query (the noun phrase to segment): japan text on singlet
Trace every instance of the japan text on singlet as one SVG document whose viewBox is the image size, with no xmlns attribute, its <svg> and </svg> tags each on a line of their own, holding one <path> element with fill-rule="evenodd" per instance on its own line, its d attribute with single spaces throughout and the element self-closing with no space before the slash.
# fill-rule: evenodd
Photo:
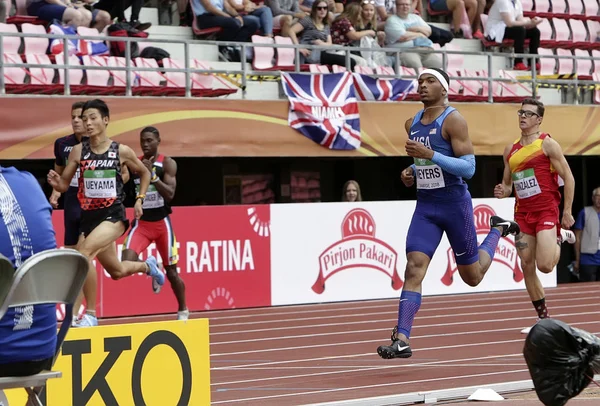
<svg viewBox="0 0 600 406">
<path fill-rule="evenodd" d="M 549 159 L 544 153 L 542 147 L 543 142 L 546 137 L 551 137 L 547 134 L 543 133 L 532 143 L 526 146 L 522 146 L 519 139 L 513 145 L 508 156 L 508 161 L 515 190 L 516 200 L 515 207 L 515 211 L 524 212 L 541 211 L 560 204 L 560 195 L 558 181 L 558 174 L 554 169 Z"/>
<path fill-rule="evenodd" d="M 153 183 L 150 184 L 147 190 L 143 205 L 143 215 L 140 220 L 147 221 L 160 221 L 169 215 L 172 211 L 169 205 L 160 194 Z M 164 176 L 164 171 L 163 164 L 165 156 L 160 153 L 153 164 L 154 169 L 158 178 L 162 180 Z M 136 187 L 136 193 L 139 194 L 140 178 L 136 176 L 134 180 Z M 139 160 L 145 159 L 140 155 Z"/>
<path fill-rule="evenodd" d="M 123 190 L 123 183 L 121 175 L 121 168 L 119 152 L 119 143 L 112 141 L 107 151 L 102 154 L 95 154 L 91 149 L 89 139 L 82 139 L 82 150 L 80 160 L 80 168 L 81 174 L 79 180 L 79 186 L 78 197 L 83 210 L 96 210 L 109 207 L 122 202 Z"/>
<path fill-rule="evenodd" d="M 436 164 L 426 159 L 415 158 L 414 161 L 417 171 L 415 176 L 417 188 L 417 194 L 418 198 L 462 197 L 467 190 L 467 185 L 461 177 L 449 173 L 445 171 Z M 414 118 L 410 128 L 410 132 L 409 139 L 420 142 L 430 149 L 444 155 L 454 157 L 454 153 L 450 141 L 443 138 L 442 131 L 443 124 L 447 116 L 455 110 L 453 107 L 447 107 L 442 114 L 437 117 L 431 124 L 426 125 L 421 123 L 424 110 L 419 111 Z"/>
</svg>

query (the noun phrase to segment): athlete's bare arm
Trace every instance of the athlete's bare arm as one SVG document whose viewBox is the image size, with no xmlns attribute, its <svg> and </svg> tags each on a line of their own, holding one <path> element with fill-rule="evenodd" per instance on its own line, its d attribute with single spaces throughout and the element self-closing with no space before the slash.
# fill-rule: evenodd
<svg viewBox="0 0 600 406">
<path fill-rule="evenodd" d="M 512 145 L 507 145 L 504 150 L 503 155 L 504 168 L 502 182 L 494 187 L 494 196 L 497 198 L 503 198 L 511 196 L 513 184 L 510 167 L 508 161 L 508 156 L 512 148 Z"/>
<path fill-rule="evenodd" d="M 560 224 L 565 228 L 569 228 L 575 223 L 572 213 L 572 205 L 574 197 L 574 192 L 575 184 L 573 176 L 568 163 L 559 144 L 553 139 L 549 137 L 546 137 L 542 144 L 543 151 L 550 160 L 552 165 L 564 181 L 564 195 L 563 218 Z"/>
<path fill-rule="evenodd" d="M 58 192 L 63 193 L 67 191 L 69 187 L 71 181 L 76 172 L 78 165 L 79 167 L 81 152 L 81 144 L 77 144 L 79 145 L 74 146 L 69 155 L 68 162 L 61 174 L 60 174 L 54 170 L 50 170 L 48 177 L 48 181 L 51 186 Z"/>
<path fill-rule="evenodd" d="M 474 149 L 469 135 L 467 122 L 464 118 L 457 110 L 448 115 L 443 125 L 442 131 L 444 138 L 450 140 L 454 154 L 457 157 L 474 154 Z"/>
<path fill-rule="evenodd" d="M 52 206 L 55 210 L 58 206 L 58 201 L 62 193 L 58 191 L 54 188 L 49 199 L 49 201 Z M 55 161 L 54 166 L 54 171 L 60 175 L 62 175 L 63 172 L 65 168 L 64 166 L 58 165 L 57 165 Z"/>
<path fill-rule="evenodd" d="M 174 198 L 176 187 L 176 182 L 177 164 L 173 159 L 169 157 L 165 157 L 163 163 L 164 175 L 162 180 L 159 180 L 153 183 L 159 193 L 164 199 L 165 201 L 170 202 Z"/>
</svg>

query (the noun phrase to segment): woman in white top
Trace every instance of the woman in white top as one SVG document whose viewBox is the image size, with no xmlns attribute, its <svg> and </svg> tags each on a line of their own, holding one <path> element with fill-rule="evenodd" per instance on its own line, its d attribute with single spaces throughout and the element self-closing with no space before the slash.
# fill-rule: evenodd
<svg viewBox="0 0 600 406">
<path fill-rule="evenodd" d="M 485 35 L 488 40 L 500 43 L 505 39 L 512 39 L 514 42 L 514 53 L 524 53 L 524 41 L 529 38 L 529 54 L 537 54 L 540 42 L 540 32 L 537 27 L 543 20 L 535 16 L 533 19 L 523 16 L 523 8 L 520 0 L 495 0 L 489 11 L 487 23 L 485 29 Z M 523 63 L 523 58 L 515 58 L 514 65 L 514 70 L 529 70 L 530 68 Z M 536 60 L 536 70 L 540 71 L 539 60 Z"/>
</svg>

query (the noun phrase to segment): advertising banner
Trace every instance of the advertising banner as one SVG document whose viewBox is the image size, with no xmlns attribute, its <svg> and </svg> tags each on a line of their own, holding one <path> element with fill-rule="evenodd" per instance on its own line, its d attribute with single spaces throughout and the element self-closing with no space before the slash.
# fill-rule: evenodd
<svg viewBox="0 0 600 406">
<path fill-rule="evenodd" d="M 413 200 L 388 202 L 333 203 L 325 204 L 284 204 L 271 206 L 271 269 L 272 305 L 327 302 L 400 297 L 406 264 L 406 236 L 416 204 Z M 445 234 L 430 264 L 423 285 L 423 295 L 429 295 L 525 289 L 522 272 L 512 236 L 500 239 L 493 262 L 482 282 L 476 287 L 469 287 L 459 276 L 454 256 Z M 478 242 L 481 243 L 490 230 L 489 219 L 492 215 L 513 219 L 514 199 L 473 199 L 474 217 Z M 540 274 L 540 279 L 545 287 L 556 286 L 556 270 L 549 274 Z"/>
<path fill-rule="evenodd" d="M 209 310 L 263 306 L 270 306 L 270 240 L 269 223 L 270 205 L 245 206 L 231 206 L 175 207 L 171 216 L 178 252 L 178 271 L 186 286 L 187 305 L 190 311 Z M 166 313 L 176 313 L 177 303 L 167 278 L 161 291 L 157 296 L 152 290 L 150 277 L 144 274 L 138 274 L 115 281 L 97 263 L 98 275 L 98 302 L 97 313 L 99 317 L 109 317 Z M 64 231 L 62 210 L 53 212 L 53 219 L 58 245 L 62 247 Z M 152 255 L 162 262 L 154 244 L 139 256 L 143 260 Z M 124 236 L 117 241 L 117 250 L 120 259 Z M 127 209 L 127 215 L 130 220 L 134 218 L 132 209 Z"/>
</svg>

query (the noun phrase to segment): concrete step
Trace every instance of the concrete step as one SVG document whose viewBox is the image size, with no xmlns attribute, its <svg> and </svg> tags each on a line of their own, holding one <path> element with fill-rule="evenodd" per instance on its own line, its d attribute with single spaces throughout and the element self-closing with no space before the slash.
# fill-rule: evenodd
<svg viewBox="0 0 600 406">
<path fill-rule="evenodd" d="M 158 13 L 158 9 L 151 7 L 143 7 L 140 12 L 140 17 L 139 15 L 140 22 L 148 22 L 154 25 L 159 25 Z M 131 6 L 124 13 L 127 20 L 129 21 L 131 16 Z"/>
</svg>

